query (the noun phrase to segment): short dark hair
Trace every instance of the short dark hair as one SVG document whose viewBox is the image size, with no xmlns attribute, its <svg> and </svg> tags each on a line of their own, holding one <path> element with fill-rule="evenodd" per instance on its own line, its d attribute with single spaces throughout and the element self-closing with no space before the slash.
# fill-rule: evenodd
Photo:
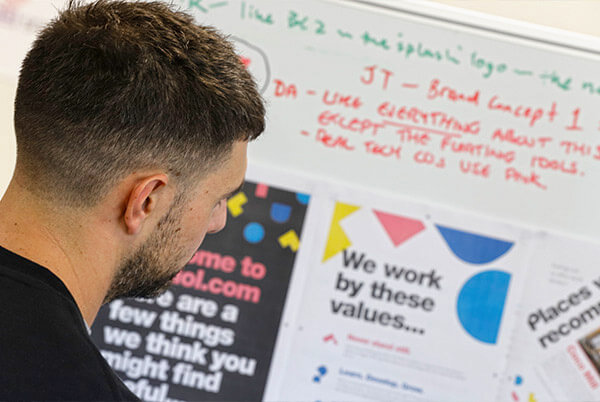
<svg viewBox="0 0 600 402">
<path fill-rule="evenodd" d="M 255 139 L 264 129 L 264 105 L 255 83 L 227 39 L 211 27 L 195 25 L 190 15 L 173 9 L 161 2 L 135 2 L 100 0 L 87 5 L 71 0 L 66 9 L 41 31 L 22 64 L 15 102 L 14 118 L 17 141 L 17 169 L 24 173 L 26 186 L 32 191 L 73 206 L 94 205 L 109 187 L 136 169 L 164 168 L 182 180 L 207 172 L 227 155 L 234 141 Z"/>
</svg>

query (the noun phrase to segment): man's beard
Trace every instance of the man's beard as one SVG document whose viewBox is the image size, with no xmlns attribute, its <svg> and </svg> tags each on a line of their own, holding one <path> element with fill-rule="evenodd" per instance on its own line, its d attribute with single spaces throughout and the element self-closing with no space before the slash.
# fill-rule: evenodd
<svg viewBox="0 0 600 402">
<path fill-rule="evenodd" d="M 155 232 L 151 234 L 147 241 L 143 244 L 129 257 L 122 262 L 114 276 L 108 291 L 104 299 L 103 304 L 122 297 L 132 297 L 153 298 L 161 294 L 168 289 L 174 276 L 182 269 L 181 261 L 185 259 L 185 251 L 180 244 L 178 232 L 180 231 L 179 225 L 181 216 L 180 199 L 176 199 L 171 209 L 158 223 Z"/>
</svg>

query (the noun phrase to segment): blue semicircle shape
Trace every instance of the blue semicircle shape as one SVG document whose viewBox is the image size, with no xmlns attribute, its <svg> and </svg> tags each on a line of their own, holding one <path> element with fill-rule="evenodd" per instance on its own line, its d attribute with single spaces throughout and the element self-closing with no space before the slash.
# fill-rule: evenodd
<svg viewBox="0 0 600 402">
<path fill-rule="evenodd" d="M 274 202 L 271 206 L 270 213 L 271 219 L 278 223 L 284 223 L 288 221 L 291 215 L 292 207 L 288 205 L 280 203 Z"/>
<path fill-rule="evenodd" d="M 462 231 L 446 227 L 440 225 L 436 225 L 442 236 L 451 250 L 457 257 L 466 262 L 474 264 L 483 264 L 491 262 L 502 256 L 510 250 L 515 242 L 509 242 L 493 238 Z"/>
<path fill-rule="evenodd" d="M 459 320 L 466 332 L 479 341 L 490 344 L 496 344 L 510 281 L 511 275 L 503 271 L 495 270 L 490 270 L 478 273 L 470 278 L 463 286 L 459 294 L 457 301 L 457 312 Z"/>
</svg>

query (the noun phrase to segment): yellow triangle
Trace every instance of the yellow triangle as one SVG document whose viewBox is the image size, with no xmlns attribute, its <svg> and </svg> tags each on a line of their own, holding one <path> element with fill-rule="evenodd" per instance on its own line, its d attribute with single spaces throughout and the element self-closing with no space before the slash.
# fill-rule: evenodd
<svg viewBox="0 0 600 402">
<path fill-rule="evenodd" d="M 358 206 L 350 205 L 337 202 L 335 208 L 333 215 L 328 238 L 322 262 L 324 262 L 335 255 L 351 246 L 352 244 L 340 225 L 340 221 L 361 208 Z"/>
</svg>

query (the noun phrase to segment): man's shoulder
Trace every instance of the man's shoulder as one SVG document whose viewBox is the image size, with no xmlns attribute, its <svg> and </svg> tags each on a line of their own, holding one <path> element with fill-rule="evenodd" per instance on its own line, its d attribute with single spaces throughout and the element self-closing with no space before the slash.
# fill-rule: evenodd
<svg viewBox="0 0 600 402">
<path fill-rule="evenodd" d="M 90 338 L 74 301 L 57 286 L 35 276 L 30 276 L 23 272 L 15 271 L 14 267 L 6 267 L 0 260 L 0 324 L 3 329 L 0 333 L 0 400 L 126 400 L 134 398 L 104 360 Z"/>
</svg>

